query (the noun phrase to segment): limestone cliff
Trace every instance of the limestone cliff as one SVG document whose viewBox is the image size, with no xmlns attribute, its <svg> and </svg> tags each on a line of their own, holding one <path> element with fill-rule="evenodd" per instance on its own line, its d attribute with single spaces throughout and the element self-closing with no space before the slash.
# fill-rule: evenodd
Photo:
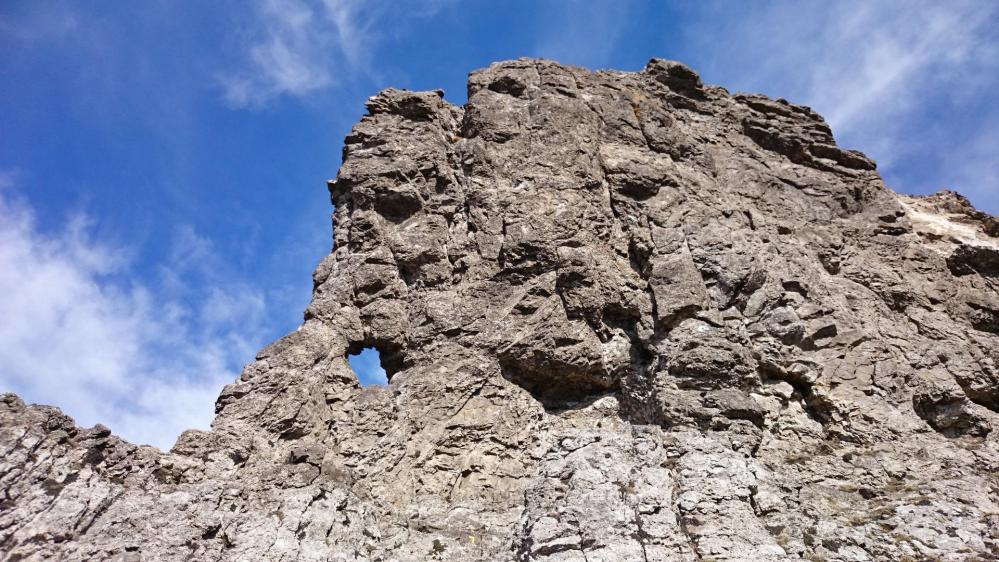
<svg viewBox="0 0 999 562">
<path fill-rule="evenodd" d="M 368 101 L 368 113 L 346 139 L 342 169 L 329 186 L 334 206 L 334 249 L 314 273 L 314 296 L 300 329 L 266 348 L 219 397 L 212 431 L 187 431 L 169 453 L 127 444 L 101 427 L 82 429 L 52 407 L 28 406 L 11 394 L 0 400 L 0 553 L 4 560 L 509 560 L 513 561 L 862 560 L 982 560 L 999 558 L 999 265 L 999 222 L 951 191 L 925 198 L 901 197 L 885 187 L 870 158 L 837 146 L 824 119 L 806 107 L 706 85 L 682 64 L 655 59 L 642 72 L 595 72 L 538 60 L 507 61 L 470 74 L 466 106 L 450 106 L 439 92 L 384 91 Z M 391 378 L 389 386 L 361 388 L 345 357 L 369 345 L 379 349 Z"/>
</svg>

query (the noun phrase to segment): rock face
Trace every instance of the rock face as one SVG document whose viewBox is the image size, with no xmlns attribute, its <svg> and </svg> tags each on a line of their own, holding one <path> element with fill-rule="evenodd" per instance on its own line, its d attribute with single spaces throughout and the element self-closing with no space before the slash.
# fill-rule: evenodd
<svg viewBox="0 0 999 562">
<path fill-rule="evenodd" d="M 595 72 L 538 60 L 503 62 L 471 74 L 465 107 L 449 105 L 439 92 L 384 91 L 367 102 L 369 111 L 346 139 L 343 168 L 331 184 L 336 249 L 315 270 L 313 299 L 300 329 L 266 348 L 219 397 L 212 431 L 187 431 L 169 453 L 125 443 L 100 426 L 83 430 L 53 408 L 26 405 L 12 394 L 0 401 L 0 551 L 6 560 L 491 560 L 532 561 L 843 560 L 982 560 L 999 558 L 999 225 L 952 191 L 921 199 L 890 192 L 863 153 L 838 148 L 824 119 L 806 107 L 704 85 L 694 71 L 678 63 L 655 59 L 639 73 Z M 391 378 L 389 386 L 361 388 L 345 357 L 363 347 L 377 347 Z"/>
</svg>

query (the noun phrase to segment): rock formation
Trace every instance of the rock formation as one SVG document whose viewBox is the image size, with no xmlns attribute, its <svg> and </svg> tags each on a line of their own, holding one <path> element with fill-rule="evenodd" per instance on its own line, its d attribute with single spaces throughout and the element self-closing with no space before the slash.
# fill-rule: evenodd
<svg viewBox="0 0 999 562">
<path fill-rule="evenodd" d="M 952 191 L 921 199 L 893 194 L 863 154 L 837 147 L 825 121 L 807 107 L 704 85 L 694 70 L 655 58 L 640 73 L 593 71 L 536 60 L 506 61 L 471 74 L 464 108 L 446 103 L 441 92 L 384 91 L 368 101 L 368 113 L 347 136 L 342 169 L 329 186 L 333 204 L 335 248 L 314 273 L 314 295 L 301 328 L 264 349 L 217 401 L 212 431 L 186 431 L 169 453 L 124 442 L 100 426 L 83 430 L 53 407 L 28 406 L 11 394 L 0 401 L 0 552 L 5 560 L 599 561 L 778 560 L 992 560 L 999 556 L 999 224 Z M 391 378 L 389 386 L 361 388 L 345 357 L 364 347 L 377 347 Z"/>
</svg>

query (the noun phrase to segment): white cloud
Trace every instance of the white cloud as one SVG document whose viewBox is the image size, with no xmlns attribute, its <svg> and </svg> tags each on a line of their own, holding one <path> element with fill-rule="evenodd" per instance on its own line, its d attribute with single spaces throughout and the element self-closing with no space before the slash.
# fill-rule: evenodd
<svg viewBox="0 0 999 562">
<path fill-rule="evenodd" d="M 248 47 L 249 68 L 239 74 L 227 76 L 223 79 L 226 100 L 233 106 L 259 105 L 276 96 L 287 94 L 299 96 L 329 85 L 332 81 L 332 70 L 327 59 L 335 39 L 335 30 L 328 30 L 322 24 L 322 14 L 317 14 L 314 7 L 301 0 L 262 0 L 258 5 L 260 27 L 253 41 Z"/>
<path fill-rule="evenodd" d="M 174 271 L 177 275 L 154 287 L 127 281 L 130 274 L 127 252 L 92 238 L 86 219 L 72 219 L 64 230 L 51 234 L 41 232 L 30 207 L 8 192 L 0 191 L 0 319 L 0 390 L 19 392 L 27 401 L 57 405 L 85 426 L 102 422 L 127 439 L 168 449 L 183 429 L 208 427 L 213 416 L 213 403 L 222 385 L 234 380 L 242 366 L 262 343 L 265 303 L 262 294 L 247 285 L 227 279 L 217 267 L 210 243 L 188 229 L 181 230 L 163 271 Z"/>
<path fill-rule="evenodd" d="M 221 76 L 225 100 L 231 107 L 260 107 L 282 96 L 305 97 L 336 84 L 348 76 L 378 74 L 371 63 L 373 54 L 391 31 L 405 27 L 403 20 L 415 20 L 430 17 L 447 4 L 450 0 L 418 0 L 411 2 L 387 2 L 383 0 L 257 0 L 256 17 L 251 25 L 251 32 L 244 42 L 245 56 L 242 67 Z"/>
</svg>

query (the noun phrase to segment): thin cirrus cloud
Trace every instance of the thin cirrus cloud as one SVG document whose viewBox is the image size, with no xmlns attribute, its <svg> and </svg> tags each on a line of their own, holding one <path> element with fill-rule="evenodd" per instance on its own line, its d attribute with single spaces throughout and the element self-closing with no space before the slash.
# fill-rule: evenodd
<svg viewBox="0 0 999 562">
<path fill-rule="evenodd" d="M 326 55 L 336 44 L 340 24 L 327 25 L 321 7 L 297 0 L 263 0 L 257 7 L 259 17 L 247 50 L 247 67 L 236 73 L 221 77 L 225 100 L 233 107 L 257 106 L 281 95 L 301 96 L 329 85 L 333 80 L 333 70 Z M 341 22 L 349 26 L 349 15 L 345 13 Z"/>
<path fill-rule="evenodd" d="M 399 3 L 357 0 L 260 0 L 256 5 L 257 14 L 242 45 L 245 51 L 241 67 L 220 77 L 224 98 L 232 108 L 262 107 L 282 96 L 305 97 L 334 85 L 345 77 L 378 74 L 369 61 L 386 34 L 383 30 L 405 27 L 398 18 L 422 19 L 432 16 L 449 2 L 445 0 L 427 0 Z"/>
<path fill-rule="evenodd" d="M 211 405 L 223 385 L 235 379 L 243 361 L 260 346 L 265 318 L 263 297 L 250 286 L 213 277 L 211 244 L 189 229 L 180 229 L 173 245 L 178 249 L 161 270 L 174 273 L 159 287 L 137 284 L 130 268 L 128 251 L 94 239 L 87 216 L 77 214 L 62 231 L 51 234 L 39 231 L 32 208 L 9 192 L 14 183 L 11 174 L 0 175 L 0 302 L 0 317 L 12 320 L 0 324 L 0 389 L 16 392 L 29 402 L 59 404 L 84 427 L 102 422 L 130 441 L 168 448 L 183 430 L 194 427 L 207 428 L 212 418 Z"/>
</svg>

